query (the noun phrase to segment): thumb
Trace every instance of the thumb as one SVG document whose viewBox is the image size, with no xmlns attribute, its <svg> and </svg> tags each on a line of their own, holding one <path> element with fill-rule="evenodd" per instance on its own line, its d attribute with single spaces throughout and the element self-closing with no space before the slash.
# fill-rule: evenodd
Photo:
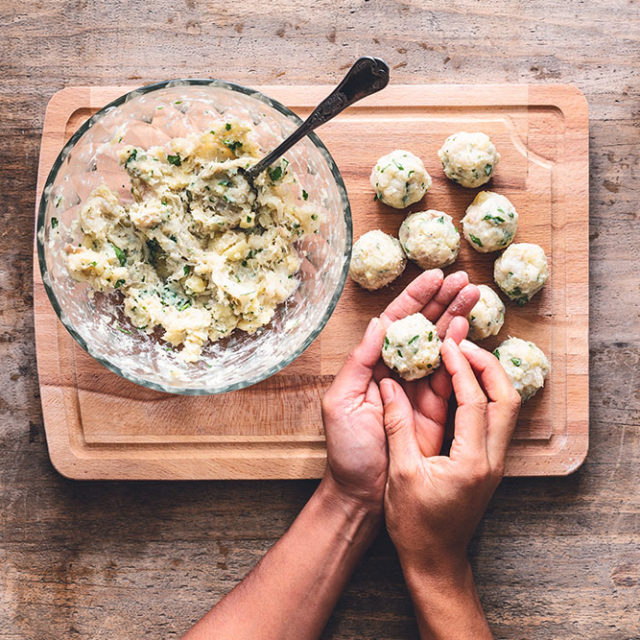
<svg viewBox="0 0 640 640">
<path fill-rule="evenodd" d="M 380 391 L 384 409 L 384 424 L 388 445 L 390 464 L 390 468 L 411 466 L 420 459 L 421 455 L 415 432 L 415 425 L 412 406 L 403 389 L 398 383 L 388 377 L 380 381 Z"/>
</svg>

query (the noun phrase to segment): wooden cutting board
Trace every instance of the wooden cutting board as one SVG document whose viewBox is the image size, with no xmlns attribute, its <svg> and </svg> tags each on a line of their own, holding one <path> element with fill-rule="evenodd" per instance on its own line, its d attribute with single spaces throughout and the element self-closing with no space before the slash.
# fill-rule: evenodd
<svg viewBox="0 0 640 640">
<path fill-rule="evenodd" d="M 394 85 L 354 106 L 319 131 L 341 170 L 351 199 L 355 238 L 375 227 L 395 235 L 405 215 L 374 201 L 368 178 L 375 159 L 395 148 L 407 148 L 422 158 L 434 181 L 431 191 L 409 211 L 433 208 L 447 211 L 458 223 L 476 193 L 446 181 L 436 153 L 446 136 L 458 130 L 481 130 L 490 135 L 503 157 L 488 188 L 508 196 L 521 215 L 516 241 L 541 243 L 550 259 L 551 276 L 545 288 L 524 309 L 507 302 L 506 322 L 499 336 L 482 344 L 490 349 L 510 334 L 535 341 L 547 354 L 553 367 L 545 388 L 523 408 L 507 461 L 508 476 L 569 474 L 583 462 L 588 446 L 588 112 L 584 96 L 572 86 L 516 85 Z M 314 478 L 323 474 L 325 449 L 319 401 L 351 347 L 357 342 L 369 318 L 378 314 L 419 271 L 412 264 L 390 288 L 374 294 L 360 289 L 349 280 L 335 312 L 321 335 L 303 355 L 274 377 L 248 389 L 211 397 L 184 397 L 148 390 L 122 379 L 96 362 L 77 345 L 55 316 L 44 290 L 36 258 L 34 280 L 36 346 L 44 421 L 51 460 L 58 471 L 67 477 L 81 479 L 149 479 Z M 38 199 L 55 157 L 76 128 L 99 108 L 131 88 L 123 87 L 69 87 L 55 94 L 47 107 L 38 173 Z M 327 86 L 270 86 L 259 88 L 303 116 L 332 89 Z M 455 269 L 466 269 L 474 283 L 492 283 L 493 255 L 479 255 L 464 242 Z"/>
</svg>

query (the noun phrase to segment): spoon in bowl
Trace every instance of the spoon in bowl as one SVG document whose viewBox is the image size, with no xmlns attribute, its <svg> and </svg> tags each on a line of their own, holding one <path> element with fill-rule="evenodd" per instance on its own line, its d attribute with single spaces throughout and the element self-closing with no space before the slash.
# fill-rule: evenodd
<svg viewBox="0 0 640 640">
<path fill-rule="evenodd" d="M 382 90 L 389 82 L 389 67 L 382 59 L 371 57 L 361 57 L 356 61 L 336 88 L 318 105 L 304 122 L 288 137 L 273 150 L 257 163 L 241 172 L 255 190 L 254 183 L 255 178 L 300 140 L 321 125 L 332 119 L 346 108 L 362 98 Z"/>
</svg>

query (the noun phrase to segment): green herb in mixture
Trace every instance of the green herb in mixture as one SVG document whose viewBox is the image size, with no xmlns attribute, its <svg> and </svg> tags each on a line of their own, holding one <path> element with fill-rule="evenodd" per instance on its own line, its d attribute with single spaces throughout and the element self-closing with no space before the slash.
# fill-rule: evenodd
<svg viewBox="0 0 640 640">
<path fill-rule="evenodd" d="M 276 181 L 281 179 L 283 174 L 282 167 L 278 166 L 273 168 L 268 168 L 268 173 L 271 180 L 275 182 Z"/>
<path fill-rule="evenodd" d="M 125 252 L 114 244 L 110 243 L 120 264 L 120 266 L 125 266 L 127 261 Z"/>
<path fill-rule="evenodd" d="M 167 161 L 171 164 L 178 167 L 182 165 L 182 160 L 179 154 L 172 155 L 168 154 L 170 155 L 167 155 Z"/>
</svg>

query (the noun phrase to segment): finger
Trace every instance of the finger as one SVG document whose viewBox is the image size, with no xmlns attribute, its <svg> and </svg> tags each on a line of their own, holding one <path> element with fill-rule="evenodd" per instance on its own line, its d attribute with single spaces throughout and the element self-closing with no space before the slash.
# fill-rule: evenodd
<svg viewBox="0 0 640 640">
<path fill-rule="evenodd" d="M 444 336 L 453 318 L 457 316 L 461 316 L 466 317 L 478 301 L 480 296 L 480 292 L 477 286 L 472 284 L 468 284 L 461 289 L 436 322 L 437 331 L 440 336 Z"/>
<path fill-rule="evenodd" d="M 399 296 L 390 303 L 381 316 L 383 322 L 385 327 L 397 320 L 421 311 L 437 293 L 443 283 L 443 274 L 441 270 L 435 269 L 436 270 L 425 271 L 408 285 Z"/>
<path fill-rule="evenodd" d="M 464 340 L 460 346 L 462 351 L 476 374 L 479 378 L 489 398 L 490 402 L 488 409 L 489 423 L 487 438 L 487 450 L 492 467 L 503 468 L 506 455 L 515 427 L 521 404 L 520 396 L 514 388 L 497 358 L 489 352 L 468 341 Z"/>
<path fill-rule="evenodd" d="M 444 434 L 444 427 L 447 411 L 446 402 L 435 394 L 430 387 L 427 378 L 402 385 L 414 409 L 414 419 L 416 436 L 421 453 L 425 457 L 437 456 L 441 450 Z"/>
<path fill-rule="evenodd" d="M 331 388 L 340 389 L 341 395 L 359 395 L 365 393 L 372 378 L 374 366 L 378 363 L 380 356 L 385 334 L 385 330 L 379 318 L 373 318 L 370 322 L 361 341 L 353 350 L 336 376 Z"/>
<path fill-rule="evenodd" d="M 410 402 L 400 385 L 390 378 L 384 378 L 379 385 L 384 409 L 384 423 L 389 452 L 390 468 L 390 473 L 415 468 L 421 459 L 420 451 L 416 437 L 413 410 Z"/>
<path fill-rule="evenodd" d="M 463 289 L 469 282 L 468 275 L 463 271 L 458 271 L 447 276 L 442 282 L 440 289 L 426 305 L 421 311 L 429 320 L 435 323 L 462 288 Z"/>
<path fill-rule="evenodd" d="M 436 395 L 443 399 L 448 400 L 452 392 L 451 377 L 445 367 L 441 365 L 430 377 L 430 385 Z M 457 316 L 452 319 L 445 335 L 453 340 L 458 344 L 465 338 L 468 332 L 468 322 L 465 317 Z"/>
<path fill-rule="evenodd" d="M 455 416 L 454 433 L 454 445 L 452 445 L 451 456 L 453 458 L 454 449 L 465 457 L 477 460 L 481 458 L 486 460 L 487 432 L 487 400 L 477 380 L 469 363 L 456 343 L 450 338 L 446 338 L 441 349 L 442 358 L 447 370 L 451 376 L 453 389 L 458 405 Z"/>
</svg>

